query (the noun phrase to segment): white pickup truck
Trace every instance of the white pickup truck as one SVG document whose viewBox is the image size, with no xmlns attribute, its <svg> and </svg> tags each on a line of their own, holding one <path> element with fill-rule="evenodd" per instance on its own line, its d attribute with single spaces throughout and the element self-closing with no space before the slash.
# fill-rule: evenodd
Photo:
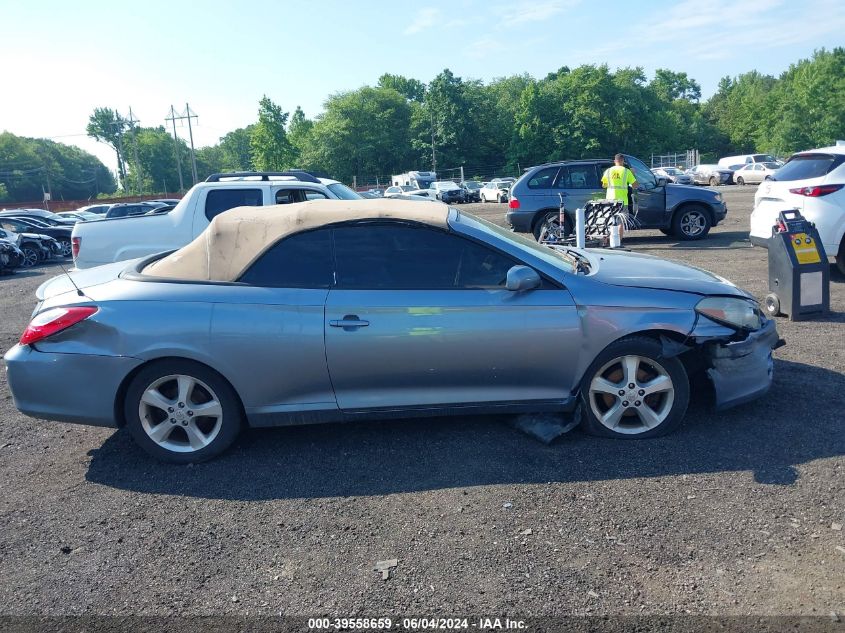
<svg viewBox="0 0 845 633">
<path fill-rule="evenodd" d="M 215 174 L 190 189 L 179 203 L 168 214 L 146 215 L 77 222 L 72 231 L 72 251 L 76 269 L 82 269 L 180 248 L 192 240 L 207 227 L 212 218 L 229 209 L 240 206 L 260 206 L 300 202 L 316 199 L 361 199 L 359 195 L 338 181 L 316 177 L 308 172 L 293 170 L 285 172 L 246 172 Z"/>
</svg>

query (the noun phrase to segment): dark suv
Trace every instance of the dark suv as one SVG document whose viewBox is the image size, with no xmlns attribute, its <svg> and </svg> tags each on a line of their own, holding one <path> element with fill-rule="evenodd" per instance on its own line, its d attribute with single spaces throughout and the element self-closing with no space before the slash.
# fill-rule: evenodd
<svg viewBox="0 0 845 633">
<path fill-rule="evenodd" d="M 601 185 L 601 177 L 605 169 L 614 165 L 613 159 L 584 159 L 545 164 L 527 169 L 512 187 L 507 220 L 515 232 L 532 232 L 538 240 L 544 227 L 558 222 L 560 199 L 562 195 L 566 211 L 567 232 L 572 232 L 574 225 L 574 211 L 591 200 L 605 198 L 605 191 Z M 634 211 L 636 228 L 656 229 L 682 240 L 694 240 L 704 238 L 710 229 L 726 217 L 727 209 L 720 193 L 692 186 L 671 184 L 664 178 L 658 178 L 636 157 L 625 155 L 625 164 L 633 171 L 639 186 L 629 200 Z"/>
</svg>

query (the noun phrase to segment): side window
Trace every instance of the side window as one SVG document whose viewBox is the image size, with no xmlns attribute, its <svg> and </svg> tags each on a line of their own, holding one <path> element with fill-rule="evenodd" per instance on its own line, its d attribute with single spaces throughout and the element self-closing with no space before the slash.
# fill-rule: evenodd
<svg viewBox="0 0 845 633">
<path fill-rule="evenodd" d="M 567 176 L 569 181 L 566 188 L 579 189 L 599 189 L 600 186 L 596 172 L 596 167 L 592 164 L 583 164 L 579 165 L 573 165 L 569 166 Z"/>
<path fill-rule="evenodd" d="M 221 213 L 230 209 L 241 206 L 263 206 L 262 191 L 259 189 L 230 189 L 215 189 L 208 191 L 205 206 L 205 216 L 210 220 Z"/>
<path fill-rule="evenodd" d="M 319 229 L 296 234 L 281 240 L 264 252 L 243 274 L 238 281 L 256 286 L 292 288 L 329 288 L 333 281 L 333 272 L 331 238 L 331 229 Z"/>
<path fill-rule="evenodd" d="M 552 188 L 553 183 L 559 169 L 558 167 L 543 168 L 537 172 L 528 180 L 527 185 L 529 189 L 547 189 Z"/>
<path fill-rule="evenodd" d="M 337 265 L 337 283 L 339 287 L 369 289 L 404 289 L 413 290 L 436 289 L 460 289 L 504 286 L 508 270 L 516 263 L 508 257 L 466 239 L 437 230 L 409 225 L 394 225 L 364 223 L 335 228 L 335 254 Z"/>
<path fill-rule="evenodd" d="M 301 201 L 298 195 L 299 191 L 294 189 L 281 189 L 275 192 L 275 204 L 289 204 Z"/>
<path fill-rule="evenodd" d="M 327 199 L 327 196 L 321 192 L 317 191 L 309 190 L 305 190 L 305 201 Z"/>
<path fill-rule="evenodd" d="M 646 189 L 652 189 L 656 187 L 656 180 L 654 176 L 644 163 L 633 157 L 629 157 L 629 167 L 634 173 L 634 175 L 639 187 Z"/>
</svg>

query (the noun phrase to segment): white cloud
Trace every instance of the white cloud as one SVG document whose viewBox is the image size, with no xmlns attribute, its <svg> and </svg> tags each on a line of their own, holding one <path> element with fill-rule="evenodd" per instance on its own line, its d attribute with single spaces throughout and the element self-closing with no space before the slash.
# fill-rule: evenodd
<svg viewBox="0 0 845 633">
<path fill-rule="evenodd" d="M 437 22 L 442 12 L 436 8 L 424 8 L 417 13 L 414 20 L 404 31 L 404 35 L 412 35 L 433 27 Z"/>
<path fill-rule="evenodd" d="M 516 25 L 546 20 L 580 4 L 581 0 L 550 0 L 535 2 L 528 0 L 516 3 L 498 7 L 497 12 L 501 15 L 504 22 L 510 25 Z"/>
</svg>

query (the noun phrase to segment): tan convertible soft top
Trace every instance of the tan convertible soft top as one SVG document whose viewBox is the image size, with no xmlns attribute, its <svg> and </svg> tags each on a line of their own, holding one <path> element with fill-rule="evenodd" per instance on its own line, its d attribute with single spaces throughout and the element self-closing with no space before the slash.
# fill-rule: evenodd
<svg viewBox="0 0 845 633">
<path fill-rule="evenodd" d="M 184 280 L 236 281 L 251 264 L 270 247 L 282 238 L 291 234 L 338 222 L 366 219 L 399 219 L 419 222 L 446 228 L 449 209 L 447 205 L 440 203 L 382 199 L 364 199 L 360 200 L 318 200 L 292 204 L 252 207 L 237 207 L 215 217 L 210 224 L 195 240 L 166 257 L 146 267 L 143 272 L 147 275 Z"/>
</svg>

